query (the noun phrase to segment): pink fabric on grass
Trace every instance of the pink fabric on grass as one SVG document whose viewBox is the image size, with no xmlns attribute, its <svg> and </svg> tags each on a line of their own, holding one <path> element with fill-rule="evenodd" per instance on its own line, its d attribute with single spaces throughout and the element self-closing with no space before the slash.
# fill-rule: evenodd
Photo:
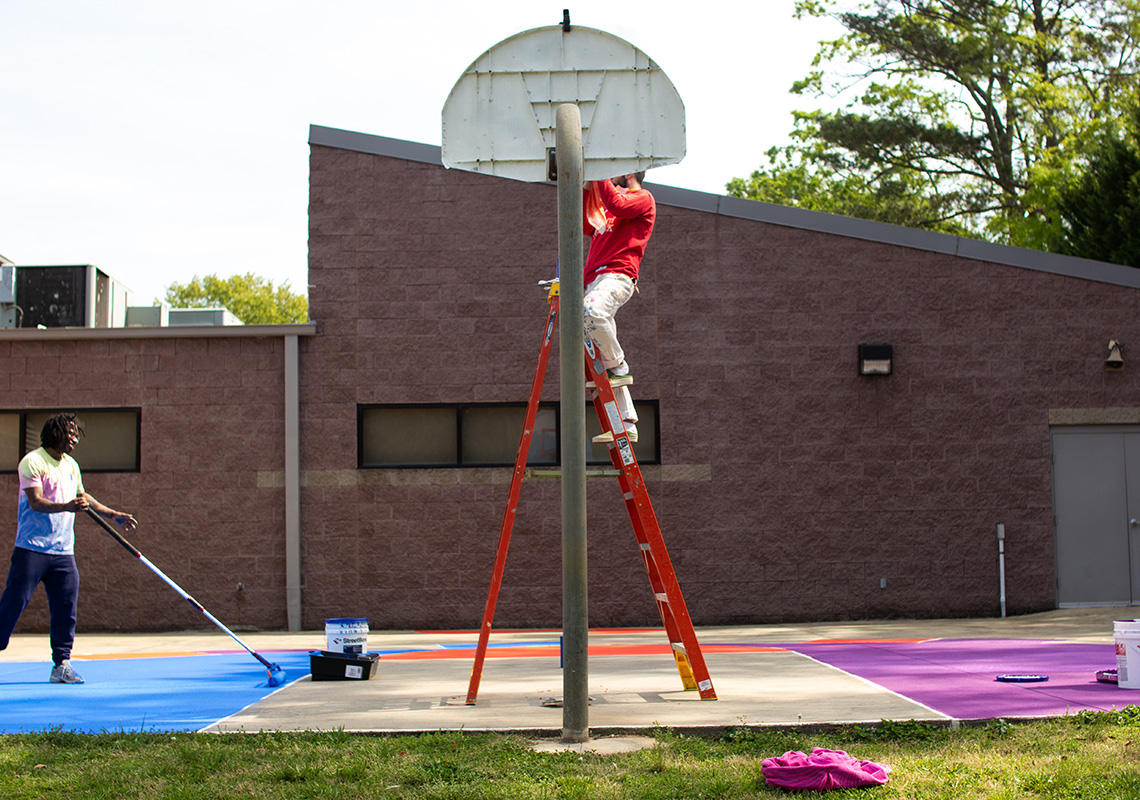
<svg viewBox="0 0 1140 800">
<path fill-rule="evenodd" d="M 762 763 L 762 772 L 768 784 L 789 789 L 822 791 L 887 784 L 890 771 L 889 765 L 859 760 L 840 750 L 814 748 L 809 756 L 797 751 L 789 751 L 782 756 L 765 759 Z"/>
</svg>

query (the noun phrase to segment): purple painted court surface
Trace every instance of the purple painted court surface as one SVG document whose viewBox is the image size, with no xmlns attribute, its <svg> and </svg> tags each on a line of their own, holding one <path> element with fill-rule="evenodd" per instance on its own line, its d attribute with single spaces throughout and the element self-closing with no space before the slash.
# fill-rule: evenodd
<svg viewBox="0 0 1140 800">
<path fill-rule="evenodd" d="M 883 687 L 956 719 L 1051 716 L 1086 710 L 1106 711 L 1140 703 L 1140 692 L 1097 681 L 1097 671 L 1116 667 L 1115 647 L 1110 644 L 1085 644 L 1042 640 L 938 639 L 914 642 L 881 641 L 791 644 L 787 648 Z M 1005 683 L 995 680 L 999 674 L 1047 674 L 1048 681 L 1036 683 Z"/>
</svg>

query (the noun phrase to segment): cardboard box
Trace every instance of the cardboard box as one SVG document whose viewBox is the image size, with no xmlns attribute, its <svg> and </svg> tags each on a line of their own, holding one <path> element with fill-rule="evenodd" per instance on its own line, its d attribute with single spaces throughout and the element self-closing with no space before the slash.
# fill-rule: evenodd
<svg viewBox="0 0 1140 800">
<path fill-rule="evenodd" d="M 311 679 L 315 681 L 338 680 L 367 680 L 376 674 L 380 657 L 379 653 L 343 653 L 327 651 L 310 651 Z"/>
</svg>

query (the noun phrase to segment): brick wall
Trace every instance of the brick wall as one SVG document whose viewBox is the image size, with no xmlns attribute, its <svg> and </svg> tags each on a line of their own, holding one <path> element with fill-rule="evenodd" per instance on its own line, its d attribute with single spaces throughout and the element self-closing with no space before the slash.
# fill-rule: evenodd
<svg viewBox="0 0 1140 800">
<path fill-rule="evenodd" d="M 1130 406 L 1137 394 L 1137 372 L 1104 373 L 1106 341 L 1135 326 L 1137 291 L 1020 268 L 662 205 L 636 296 L 617 319 L 636 377 L 634 397 L 660 400 L 661 467 L 646 468 L 651 495 L 693 616 L 698 624 L 874 617 L 984 615 L 998 613 L 996 524 L 1006 524 L 1008 605 L 1011 614 L 1052 608 L 1055 600 L 1048 429 L 1050 408 Z M 556 190 L 414 162 L 314 145 L 311 162 L 310 253 L 311 308 L 323 334 L 303 342 L 303 460 L 310 484 L 303 492 L 306 627 L 328 616 L 367 615 L 377 627 L 474 627 L 481 614 L 509 477 L 506 470 L 354 471 L 356 403 L 525 401 L 538 352 L 545 300 L 531 284 L 551 274 L 557 253 Z M 560 623 L 559 489 L 556 483 L 526 482 L 495 624 L 547 626 Z M 656 615 L 615 483 L 590 482 L 590 624 L 652 624 Z M 857 343 L 882 340 L 894 344 L 895 374 L 880 379 L 856 376 Z M 557 398 L 556 353 L 543 396 Z"/>
<path fill-rule="evenodd" d="M 636 377 L 634 397 L 660 401 L 660 466 L 645 467 L 647 484 L 693 617 L 698 624 L 891 617 L 989 615 L 998 613 L 996 524 L 1006 525 L 1009 613 L 1043 610 L 1055 605 L 1049 424 L 1092 419 L 1137 423 L 1138 373 L 1102 370 L 1108 338 L 1130 338 L 1140 295 L 1131 288 L 662 204 L 636 296 L 617 319 Z M 357 470 L 356 408 L 363 403 L 523 402 L 527 398 L 545 319 L 545 294 L 533 284 L 555 273 L 556 189 L 444 169 L 431 164 L 314 145 L 311 158 L 310 307 L 319 335 L 300 337 L 303 627 L 318 630 L 328 617 L 367 616 L 375 628 L 473 628 L 482 612 L 507 492 L 509 469 Z M 282 339 L 215 338 L 30 340 L 0 337 L 0 409 L 141 407 L 142 472 L 89 475 L 88 488 L 105 502 L 137 513 L 143 525 L 131 541 L 234 629 L 285 627 Z M 79 520 L 80 629 L 138 631 L 212 627 L 90 522 Z M 560 496 L 558 481 L 525 482 L 495 625 L 556 627 L 561 619 Z M 616 482 L 589 482 L 590 622 L 597 626 L 655 624 L 656 612 Z M 867 340 L 894 344 L 894 375 L 878 379 L 856 376 L 856 345 Z M 16 478 L 0 474 L 0 529 L 14 531 Z M 42 593 L 21 621 L 20 631 L 47 629 Z M 557 400 L 558 353 L 555 347 L 543 399 Z"/>
<path fill-rule="evenodd" d="M 106 339 L 79 338 L 68 341 L 0 341 L 0 409 L 78 409 L 102 407 L 141 407 L 141 470 L 137 473 L 95 473 L 84 475 L 87 490 L 107 505 L 136 514 L 141 526 L 127 537 L 151 561 L 231 628 L 285 628 L 283 489 L 258 488 L 257 472 L 283 470 L 283 343 L 274 338 Z M 79 631 L 156 631 L 207 628 L 214 626 L 85 516 L 76 520 L 77 558 L 81 575 Z M 10 543 L 14 537 L 18 478 L 12 473 L 0 475 L 0 527 Z M 17 632 L 47 631 L 47 604 L 41 589 L 20 621 Z"/>
</svg>

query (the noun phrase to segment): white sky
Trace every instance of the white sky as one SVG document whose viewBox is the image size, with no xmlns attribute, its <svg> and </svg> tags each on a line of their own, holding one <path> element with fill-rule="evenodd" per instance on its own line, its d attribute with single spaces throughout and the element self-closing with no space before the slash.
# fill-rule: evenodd
<svg viewBox="0 0 1140 800">
<path fill-rule="evenodd" d="M 391 0 L 0 0 L 3 64 L 0 77 L 0 253 L 18 265 L 94 264 L 133 291 L 133 304 L 147 305 L 164 295 L 166 285 L 204 275 L 252 272 L 306 291 L 309 124 L 314 124 L 439 145 L 442 103 L 466 67 L 487 49 L 518 32 L 559 23 L 568 6 L 572 24 L 601 29 L 630 42 L 656 61 L 674 83 L 686 107 L 687 155 L 683 163 L 654 170 L 650 181 L 715 193 L 762 164 L 768 147 L 784 143 L 792 126 L 791 109 L 813 107 L 812 98 L 789 95 L 790 84 L 807 74 L 819 40 L 839 35 L 837 23 L 793 18 L 794 0 L 715 0 L 711 2 L 559 0 L 424 0 L 404 3 Z"/>
</svg>

